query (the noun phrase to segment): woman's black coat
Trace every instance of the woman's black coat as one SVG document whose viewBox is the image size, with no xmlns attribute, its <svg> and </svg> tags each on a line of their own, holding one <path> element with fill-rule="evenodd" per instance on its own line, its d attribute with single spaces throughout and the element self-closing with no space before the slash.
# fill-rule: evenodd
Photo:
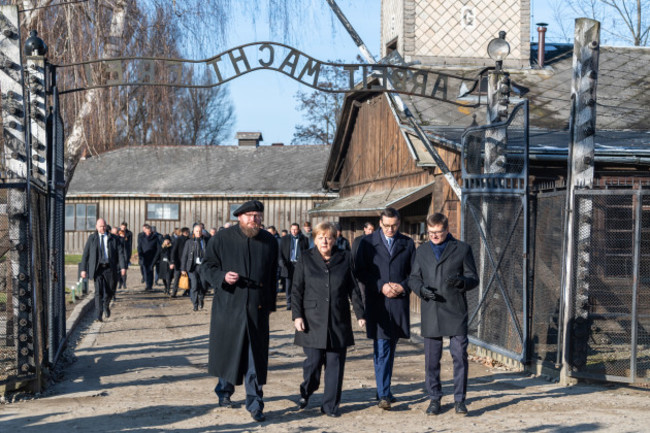
<svg viewBox="0 0 650 433">
<path fill-rule="evenodd" d="M 357 320 L 363 318 L 363 306 L 359 289 L 352 274 L 351 259 L 349 251 L 334 250 L 327 265 L 316 247 L 304 252 L 298 261 L 295 269 L 292 290 L 292 319 L 301 318 L 305 321 L 306 331 L 296 332 L 294 344 L 305 347 L 324 349 L 341 349 L 354 344 L 353 332 L 351 323 L 350 304 L 351 299 Z M 328 334 L 331 343 L 328 347 Z"/>
</svg>

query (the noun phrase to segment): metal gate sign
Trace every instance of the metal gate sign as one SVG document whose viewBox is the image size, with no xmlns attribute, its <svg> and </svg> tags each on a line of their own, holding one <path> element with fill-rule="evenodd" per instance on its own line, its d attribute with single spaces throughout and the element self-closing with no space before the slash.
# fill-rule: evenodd
<svg viewBox="0 0 650 433">
<path fill-rule="evenodd" d="M 320 61 L 290 46 L 272 42 L 256 42 L 236 47 L 205 60 L 189 60 L 152 57 L 128 57 L 94 60 L 55 66 L 66 75 L 59 75 L 60 95 L 89 89 L 116 86 L 136 86 L 149 85 L 194 88 L 210 88 L 226 83 L 240 76 L 259 70 L 272 70 L 283 74 L 307 86 L 329 93 L 344 93 L 353 91 L 392 92 L 442 100 L 453 104 L 472 107 L 480 104 L 456 100 L 472 91 L 478 84 L 481 75 L 469 78 L 400 65 L 388 64 L 345 64 Z M 345 77 L 340 84 L 318 81 L 323 75 L 332 76 L 331 72 L 336 76 Z M 192 77 L 206 76 L 210 77 L 208 82 L 199 84 L 192 82 Z M 389 80 L 394 87 L 389 90 Z M 260 81 L 264 82 L 264 77 L 260 75 Z"/>
</svg>

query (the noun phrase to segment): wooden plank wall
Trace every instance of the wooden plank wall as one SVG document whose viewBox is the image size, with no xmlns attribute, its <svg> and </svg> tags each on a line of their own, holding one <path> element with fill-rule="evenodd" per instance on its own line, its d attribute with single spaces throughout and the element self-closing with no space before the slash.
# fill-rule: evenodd
<svg viewBox="0 0 650 433">
<path fill-rule="evenodd" d="M 229 205 L 243 202 L 254 199 L 262 201 L 265 205 L 265 217 L 263 222 L 266 226 L 273 225 L 279 230 L 290 228 L 291 223 L 296 222 L 302 226 L 303 222 L 309 220 L 314 226 L 327 218 L 310 218 L 307 211 L 313 208 L 315 204 L 330 200 L 330 198 L 319 196 L 303 198 L 232 197 L 224 198 L 199 198 L 173 199 L 153 198 L 149 199 L 139 198 L 113 198 L 109 197 L 93 198 L 81 198 L 67 199 L 65 204 L 80 203 L 98 203 L 98 217 L 106 218 L 108 225 L 118 225 L 123 221 L 127 221 L 135 238 L 141 230 L 142 225 L 146 223 L 156 227 L 158 232 L 165 234 L 170 233 L 177 227 L 187 226 L 191 228 L 194 222 L 199 221 L 203 222 L 208 230 L 212 227 L 222 226 L 229 218 Z M 145 220 L 147 202 L 180 203 L 180 221 Z M 65 238 L 65 254 L 80 254 L 91 231 L 66 231 Z M 134 243 L 133 249 L 138 246 Z"/>
<path fill-rule="evenodd" d="M 427 184 L 433 180 L 433 176 L 424 169 L 417 166 L 383 95 L 376 95 L 365 100 L 359 111 L 351 136 L 345 163 L 340 177 L 341 185 L 340 197 L 364 193 L 370 185 L 370 191 L 386 190 L 420 186 Z"/>
</svg>

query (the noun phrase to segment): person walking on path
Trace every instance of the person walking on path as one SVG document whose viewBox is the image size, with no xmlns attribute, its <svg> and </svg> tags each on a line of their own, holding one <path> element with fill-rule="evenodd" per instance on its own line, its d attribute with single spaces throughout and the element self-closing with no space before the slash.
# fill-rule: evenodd
<svg viewBox="0 0 650 433">
<path fill-rule="evenodd" d="M 159 256 L 159 252 L 161 244 L 158 239 L 158 237 L 152 230 L 151 226 L 147 224 L 143 224 L 143 231 L 138 238 L 138 247 L 137 247 L 140 264 L 143 273 L 145 285 L 145 291 L 151 291 L 154 280 L 154 274 L 155 259 Z"/>
<path fill-rule="evenodd" d="M 325 385 L 321 408 L 322 413 L 332 417 L 340 416 L 339 407 L 341 396 L 347 347 L 354 345 L 354 340 L 350 314 L 350 300 L 360 327 L 364 328 L 365 324 L 361 295 L 352 272 L 350 253 L 334 248 L 336 229 L 332 223 L 323 222 L 317 225 L 313 232 L 315 247 L 306 251 L 298 261 L 294 274 L 292 304 L 292 317 L 296 331 L 294 343 L 302 347 L 306 356 L 303 366 L 303 381 L 300 386 L 299 408 L 303 410 L 308 404 L 309 398 L 320 386 L 321 369 L 325 366 Z"/>
<path fill-rule="evenodd" d="M 399 232 L 400 220 L 399 212 L 393 208 L 385 208 L 380 215 L 380 230 L 364 237 L 360 244 L 355 265 L 357 276 L 365 288 L 365 304 L 367 337 L 373 340 L 373 359 L 377 389 L 377 397 L 380 409 L 389 410 L 395 399 L 391 391 L 391 383 L 396 345 L 400 338 L 410 338 L 409 287 L 407 283 L 415 250 L 414 241 Z"/>
<path fill-rule="evenodd" d="M 171 260 L 171 255 L 172 245 L 171 238 L 168 234 L 163 237 L 163 242 L 161 246 L 160 255 L 159 259 L 157 259 L 158 264 L 159 262 L 160 276 L 164 285 L 164 295 L 170 295 L 170 291 L 171 281 L 173 271 L 170 267 L 172 263 Z"/>
<path fill-rule="evenodd" d="M 88 278 L 93 280 L 95 288 L 95 309 L 98 321 L 103 321 L 103 314 L 107 318 L 111 316 L 110 305 L 113 288 L 119 272 L 124 276 L 126 271 L 126 263 L 123 249 L 117 237 L 107 232 L 105 219 L 99 218 L 96 223 L 96 231 L 89 236 L 85 246 L 80 265 L 82 278 Z"/>
<path fill-rule="evenodd" d="M 441 406 L 442 388 L 440 380 L 440 362 L 443 345 L 443 337 L 450 337 L 449 347 L 453 362 L 453 376 L 455 412 L 461 415 L 468 414 L 465 403 L 468 374 L 468 357 L 467 353 L 468 341 L 468 316 L 467 301 L 465 292 L 476 287 L 479 282 L 471 247 L 467 244 L 456 239 L 449 233 L 447 217 L 439 212 L 426 218 L 429 242 L 423 243 L 417 250 L 409 283 L 410 289 L 423 300 L 421 307 L 421 334 L 424 338 L 425 362 L 425 383 L 430 402 L 426 414 L 431 415 L 440 414 Z"/>
<path fill-rule="evenodd" d="M 280 275 L 284 280 L 284 286 L 286 293 L 287 309 L 291 310 L 291 294 L 293 273 L 297 262 L 305 250 L 309 249 L 309 241 L 300 231 L 300 227 L 297 223 L 293 223 L 290 228 L 290 235 L 280 239 L 280 256 L 279 260 L 281 269 Z"/>
<path fill-rule="evenodd" d="M 216 236 L 210 239 L 202 269 L 202 275 L 215 290 L 211 315 L 208 368 L 210 374 L 220 378 L 215 389 L 221 407 L 233 407 L 231 398 L 236 386 L 245 383 L 246 407 L 255 421 L 260 422 L 265 420 L 262 388 L 267 379 L 269 342 L 269 314 L 275 310 L 277 284 L 276 275 L 278 260 L 278 243 L 271 234 L 261 228 L 264 206 L 261 202 L 254 200 L 243 204 L 234 213 L 240 223 L 218 232 Z"/>
<path fill-rule="evenodd" d="M 170 265 L 170 269 L 173 270 L 174 276 L 171 292 L 171 297 L 175 298 L 178 291 L 178 285 L 181 274 L 181 258 L 184 248 L 185 243 L 189 239 L 190 231 L 188 227 L 184 227 L 180 229 L 180 235 L 173 241 L 171 253 L 172 264 Z"/>
<path fill-rule="evenodd" d="M 206 249 L 208 241 L 203 235 L 203 231 L 200 224 L 195 224 L 193 228 L 193 236 L 185 243 L 181 259 L 181 273 L 188 274 L 190 281 L 190 297 L 193 307 L 193 311 L 197 311 L 203 309 L 206 290 L 206 285 L 200 273 L 200 269 L 205 258 Z"/>
</svg>

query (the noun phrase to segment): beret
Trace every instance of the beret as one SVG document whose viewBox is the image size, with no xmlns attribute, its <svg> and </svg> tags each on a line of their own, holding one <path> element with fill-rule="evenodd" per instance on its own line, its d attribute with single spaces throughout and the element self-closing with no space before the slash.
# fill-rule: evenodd
<svg viewBox="0 0 650 433">
<path fill-rule="evenodd" d="M 238 216 L 245 213 L 250 212 L 264 212 L 264 206 L 262 202 L 255 200 L 251 200 L 243 204 L 233 212 L 234 216 Z"/>
</svg>

